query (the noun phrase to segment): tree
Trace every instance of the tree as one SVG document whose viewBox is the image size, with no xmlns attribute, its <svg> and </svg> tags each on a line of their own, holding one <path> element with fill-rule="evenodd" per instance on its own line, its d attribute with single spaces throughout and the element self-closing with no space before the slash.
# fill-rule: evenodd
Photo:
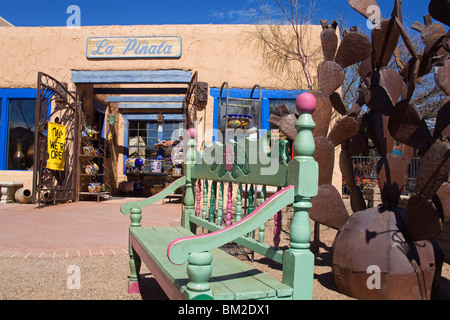
<svg viewBox="0 0 450 320">
<path fill-rule="evenodd" d="M 269 67 L 273 74 L 288 74 L 283 80 L 287 86 L 296 90 L 313 88 L 314 80 L 311 71 L 316 64 L 321 59 L 320 52 L 321 54 L 320 46 L 316 48 L 311 48 L 310 44 L 318 42 L 312 40 L 307 26 L 314 23 L 315 19 L 315 9 L 316 5 L 315 1 L 309 0 L 305 1 L 293 0 L 275 0 L 276 6 L 273 8 L 273 1 L 268 1 L 262 0 L 263 7 L 265 11 L 263 21 L 257 25 L 257 31 L 251 34 L 251 39 L 256 42 L 257 48 L 262 49 L 265 64 Z"/>
</svg>

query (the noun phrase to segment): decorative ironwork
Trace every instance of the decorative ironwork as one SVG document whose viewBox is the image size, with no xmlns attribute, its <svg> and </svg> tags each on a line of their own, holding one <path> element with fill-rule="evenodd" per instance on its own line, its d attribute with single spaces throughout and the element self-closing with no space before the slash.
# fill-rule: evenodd
<svg viewBox="0 0 450 320">
<path fill-rule="evenodd" d="M 37 93 L 34 152 L 33 191 L 32 201 L 40 206 L 46 204 L 53 204 L 71 201 L 76 201 L 77 180 L 76 173 L 76 160 L 78 156 L 78 147 L 79 123 L 78 106 L 76 96 L 69 92 L 67 88 L 67 84 L 61 83 L 54 78 L 44 73 L 40 72 L 38 74 Z M 48 125 L 49 121 L 57 123 L 66 127 L 66 136 L 64 150 L 64 170 L 62 171 L 47 169 L 46 164 L 49 157 L 47 145 Z"/>
</svg>

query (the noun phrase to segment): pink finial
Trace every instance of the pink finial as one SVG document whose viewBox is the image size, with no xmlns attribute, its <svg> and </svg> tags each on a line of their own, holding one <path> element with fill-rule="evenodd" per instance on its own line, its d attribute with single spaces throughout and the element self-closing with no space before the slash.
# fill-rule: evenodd
<svg viewBox="0 0 450 320">
<path fill-rule="evenodd" d="M 188 128 L 188 133 L 191 139 L 195 139 L 197 136 L 197 130 L 194 128 L 190 128 L 189 130 Z"/>
<path fill-rule="evenodd" d="M 312 93 L 306 92 L 299 95 L 296 100 L 296 108 L 299 114 L 306 113 L 312 114 L 315 111 L 317 102 L 315 97 Z"/>
</svg>

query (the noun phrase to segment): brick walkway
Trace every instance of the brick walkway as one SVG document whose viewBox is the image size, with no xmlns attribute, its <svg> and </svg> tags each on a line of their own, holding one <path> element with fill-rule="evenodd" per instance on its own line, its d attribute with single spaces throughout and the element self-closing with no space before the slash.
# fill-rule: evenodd
<svg viewBox="0 0 450 320">
<path fill-rule="evenodd" d="M 120 207 L 123 203 L 137 199 L 124 198 L 98 202 L 94 201 L 84 201 L 73 203 L 62 204 L 40 208 L 35 205 L 11 204 L 0 204 L 0 258 L 52 258 L 98 256 L 108 256 L 128 253 L 128 238 L 129 216 L 123 215 L 120 211 Z M 142 226 L 169 226 L 181 217 L 181 203 L 165 203 L 159 202 L 143 209 Z"/>
</svg>

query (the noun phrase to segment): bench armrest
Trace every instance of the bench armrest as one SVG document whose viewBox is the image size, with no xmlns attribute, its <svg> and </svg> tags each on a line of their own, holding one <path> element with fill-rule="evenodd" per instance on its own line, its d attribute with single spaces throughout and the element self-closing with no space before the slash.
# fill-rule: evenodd
<svg viewBox="0 0 450 320">
<path fill-rule="evenodd" d="M 277 212 L 294 201 L 294 186 L 289 186 L 279 191 L 272 196 L 248 216 L 236 223 L 230 226 L 214 232 L 203 235 L 180 238 L 175 240 L 168 246 L 167 255 L 171 262 L 178 265 L 185 263 L 188 259 L 190 254 L 207 251 L 221 246 L 251 231 L 256 229 L 271 218 Z"/>
<path fill-rule="evenodd" d="M 153 196 L 143 200 L 139 201 L 134 201 L 128 202 L 122 205 L 120 209 L 122 213 L 126 215 L 130 213 L 132 208 L 141 208 L 154 203 L 158 201 L 163 199 L 185 184 L 186 179 L 185 177 L 181 177 L 169 185 L 157 194 Z"/>
</svg>

